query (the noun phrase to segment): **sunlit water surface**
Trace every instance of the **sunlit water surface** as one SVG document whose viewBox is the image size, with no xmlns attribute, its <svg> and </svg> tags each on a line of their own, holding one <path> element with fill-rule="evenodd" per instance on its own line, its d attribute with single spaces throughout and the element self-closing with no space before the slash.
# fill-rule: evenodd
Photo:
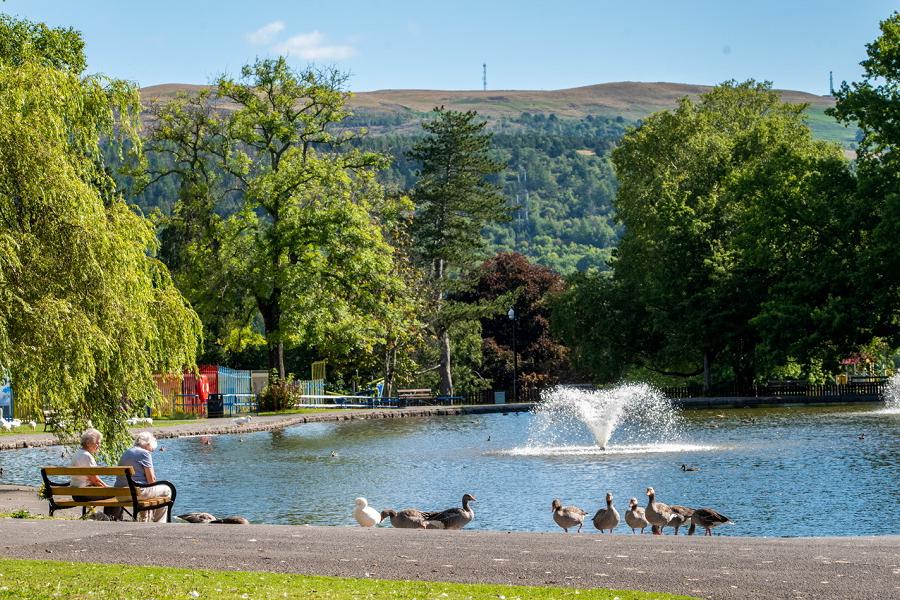
<svg viewBox="0 0 900 600">
<path fill-rule="evenodd" d="M 163 441 L 154 456 L 157 475 L 178 485 L 177 513 L 200 510 L 222 515 L 241 514 L 255 522 L 352 526 L 353 498 L 364 495 L 374 507 L 438 509 L 457 505 L 464 492 L 477 496 L 476 518 L 469 528 L 487 530 L 555 531 L 549 504 L 556 497 L 592 512 L 601 507 L 606 491 L 614 492 L 616 508 L 624 515 L 630 496 L 646 504 L 645 488 L 653 485 L 661 502 L 713 507 L 732 518 L 736 524 L 717 528 L 722 535 L 782 536 L 899 534 L 900 522 L 892 518 L 900 504 L 900 412 L 883 406 L 686 411 L 682 414 L 652 413 L 657 401 L 651 398 L 640 411 L 628 402 L 606 438 L 578 418 L 546 419 L 546 415 L 522 413 L 310 424 L 279 431 L 215 437 L 211 445 L 202 445 L 197 437 Z M 39 484 L 38 466 L 67 463 L 58 447 L 0 452 L 4 483 Z M 695 472 L 681 472 L 682 463 L 700 468 Z M 616 533 L 631 533 L 622 522 Z M 654 422 L 665 435 L 654 436 Z"/>
</svg>

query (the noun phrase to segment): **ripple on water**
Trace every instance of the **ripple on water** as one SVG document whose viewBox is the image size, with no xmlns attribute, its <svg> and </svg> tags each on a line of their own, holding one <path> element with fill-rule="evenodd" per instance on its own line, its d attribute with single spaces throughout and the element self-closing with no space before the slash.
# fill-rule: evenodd
<svg viewBox="0 0 900 600">
<path fill-rule="evenodd" d="M 600 456 L 642 454 L 654 454 L 717 451 L 724 449 L 719 446 L 677 443 L 660 443 L 647 445 L 633 444 L 611 445 L 605 448 L 597 446 L 527 446 L 489 452 L 485 455 L 530 457 L 557 456 Z"/>
</svg>

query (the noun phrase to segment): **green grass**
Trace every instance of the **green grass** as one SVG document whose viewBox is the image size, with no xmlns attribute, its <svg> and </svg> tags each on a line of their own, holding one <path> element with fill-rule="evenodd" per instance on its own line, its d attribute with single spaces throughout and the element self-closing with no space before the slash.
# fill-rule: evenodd
<svg viewBox="0 0 900 600">
<path fill-rule="evenodd" d="M 190 600 L 194 598 L 249 600 L 293 598 L 339 600 L 349 599 L 392 600 L 408 599 L 429 600 L 520 600 L 555 599 L 601 600 L 668 600 L 687 597 L 664 594 L 594 589 L 580 590 L 565 588 L 399 581 L 321 577 L 252 572 L 216 571 L 61 562 L 0 559 L 0 599 L 61 600 L 114 598 L 124 600 Z"/>
</svg>

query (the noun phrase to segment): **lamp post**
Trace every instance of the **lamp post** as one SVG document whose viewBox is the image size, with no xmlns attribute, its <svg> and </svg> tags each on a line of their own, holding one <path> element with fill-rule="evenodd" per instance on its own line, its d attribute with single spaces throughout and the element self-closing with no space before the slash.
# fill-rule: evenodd
<svg viewBox="0 0 900 600">
<path fill-rule="evenodd" d="M 508 318 L 512 321 L 513 331 L 513 355 L 514 359 L 513 364 L 514 370 L 513 377 L 512 394 L 513 398 L 512 399 L 515 404 L 518 400 L 517 391 L 517 373 L 518 369 L 517 362 L 517 329 L 516 314 L 514 308 L 511 307 L 507 314 Z"/>
</svg>

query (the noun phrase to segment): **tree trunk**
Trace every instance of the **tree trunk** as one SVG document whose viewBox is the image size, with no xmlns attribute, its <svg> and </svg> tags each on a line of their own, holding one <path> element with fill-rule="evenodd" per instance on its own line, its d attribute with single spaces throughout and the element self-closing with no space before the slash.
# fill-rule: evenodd
<svg viewBox="0 0 900 600">
<path fill-rule="evenodd" d="M 440 349 L 440 364 L 439 369 L 440 381 L 439 396 L 453 396 L 453 389 L 451 369 L 450 342 L 449 333 L 445 325 L 442 324 L 437 331 Z M 442 258 L 438 258 L 435 262 L 435 277 L 438 283 L 437 288 L 438 313 L 441 309 L 440 306 L 443 301 L 443 289 L 442 282 L 444 278 L 444 262 Z"/>
<path fill-rule="evenodd" d="M 711 374 L 710 373 L 710 357 L 708 352 L 704 352 L 703 359 L 703 391 L 704 395 L 709 394 Z"/>
<path fill-rule="evenodd" d="M 450 340 L 448 331 L 442 328 L 439 332 L 440 354 L 440 365 L 439 369 L 440 379 L 440 387 L 439 396 L 453 396 L 453 388 L 451 371 L 450 348 Z"/>
<path fill-rule="evenodd" d="M 275 288 L 270 296 L 265 299 L 257 299 L 257 306 L 262 316 L 263 320 L 268 350 L 268 367 L 270 374 L 275 371 L 279 379 L 284 379 L 286 375 L 284 363 L 284 345 L 281 339 L 280 322 L 281 315 L 280 296 L 281 292 L 279 288 Z"/>
<path fill-rule="evenodd" d="M 385 373 L 382 394 L 382 398 L 389 398 L 393 396 L 393 382 L 395 374 L 397 349 L 395 345 L 391 345 L 386 349 L 385 356 Z"/>
</svg>

